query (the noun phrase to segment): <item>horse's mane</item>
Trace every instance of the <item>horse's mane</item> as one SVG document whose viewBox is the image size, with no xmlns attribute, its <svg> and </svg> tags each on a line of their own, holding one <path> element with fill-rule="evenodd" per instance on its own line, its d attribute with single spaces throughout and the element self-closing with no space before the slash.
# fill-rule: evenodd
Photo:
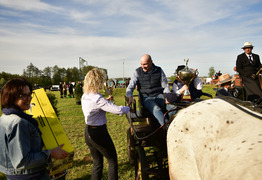
<svg viewBox="0 0 262 180">
<path fill-rule="evenodd" d="M 254 113 L 251 112 L 253 111 L 259 113 L 262 115 L 262 108 L 256 105 L 249 101 L 243 101 L 239 99 L 233 97 L 227 96 L 217 96 L 216 98 L 222 99 L 223 100 L 227 102 L 241 110 L 247 113 L 260 119 L 261 119 L 261 116 L 259 116 Z M 246 107 L 248 109 L 252 111 L 249 111 L 245 109 Z M 245 107 L 244 109 L 243 107 L 244 107 Z"/>
</svg>

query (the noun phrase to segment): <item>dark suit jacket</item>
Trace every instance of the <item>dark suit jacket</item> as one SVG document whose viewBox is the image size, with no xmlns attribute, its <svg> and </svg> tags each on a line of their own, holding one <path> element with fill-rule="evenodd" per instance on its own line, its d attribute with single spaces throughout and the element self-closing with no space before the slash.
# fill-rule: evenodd
<svg viewBox="0 0 262 180">
<path fill-rule="evenodd" d="M 246 94 L 247 100 L 252 101 L 259 98 L 260 97 L 262 97 L 262 90 L 261 90 L 258 77 L 255 79 L 252 78 L 252 74 L 256 74 L 259 69 L 261 68 L 261 63 L 258 55 L 254 54 L 252 54 L 253 58 L 253 63 L 251 63 L 245 53 L 241 53 L 237 58 L 236 66 L 241 78 L 242 78 L 243 81 Z"/>
<path fill-rule="evenodd" d="M 245 77 L 251 78 L 252 74 L 256 74 L 259 69 L 261 68 L 261 64 L 260 59 L 258 55 L 252 53 L 253 61 L 252 65 L 245 53 L 241 53 L 243 54 L 238 55 L 236 65 L 237 70 L 242 78 Z"/>
</svg>

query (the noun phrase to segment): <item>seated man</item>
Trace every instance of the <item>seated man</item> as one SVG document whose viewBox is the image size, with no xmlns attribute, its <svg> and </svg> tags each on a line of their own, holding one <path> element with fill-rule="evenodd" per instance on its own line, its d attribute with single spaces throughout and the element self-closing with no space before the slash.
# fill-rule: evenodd
<svg viewBox="0 0 262 180">
<path fill-rule="evenodd" d="M 164 99 L 163 93 L 170 93 L 170 89 L 168 84 L 167 79 L 163 71 L 160 67 L 154 65 L 150 55 L 149 54 L 145 54 L 140 58 L 141 67 L 137 68 L 132 76 L 128 86 L 126 90 L 126 94 L 129 99 L 129 104 L 133 102 L 133 91 L 136 87 L 136 85 L 141 98 L 141 102 L 145 108 L 149 110 L 155 117 L 158 121 L 161 126 L 163 124 L 164 114 L 162 111 L 166 106 L 165 101 L 165 97 Z M 168 119 L 168 118 L 164 119 L 167 123 Z M 173 105 L 169 105 L 167 106 L 171 106 Z"/>
<path fill-rule="evenodd" d="M 218 83 L 215 85 L 220 86 L 217 90 L 216 95 L 217 96 L 228 96 L 232 97 L 232 95 L 229 90 L 230 86 L 231 88 L 231 83 L 234 79 L 235 78 L 231 78 L 229 74 L 224 74 L 220 76 L 219 79 Z"/>
<path fill-rule="evenodd" d="M 173 84 L 173 86 L 172 90 L 178 97 L 176 101 L 176 102 L 180 102 L 182 98 L 182 96 L 186 90 L 189 90 L 192 100 L 195 100 L 196 98 L 200 98 L 201 94 L 202 94 L 203 84 L 199 78 L 198 76 L 190 83 L 189 87 L 182 82 L 179 76 L 178 72 L 186 67 L 183 65 L 181 65 L 177 67 L 176 72 L 177 77 Z"/>
</svg>

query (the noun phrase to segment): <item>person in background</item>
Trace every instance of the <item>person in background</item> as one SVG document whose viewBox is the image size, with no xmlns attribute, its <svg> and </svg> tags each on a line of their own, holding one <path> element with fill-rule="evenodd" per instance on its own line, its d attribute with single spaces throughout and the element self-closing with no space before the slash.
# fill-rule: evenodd
<svg viewBox="0 0 262 180">
<path fill-rule="evenodd" d="M 252 52 L 254 46 L 249 42 L 245 42 L 243 47 L 242 48 L 245 52 L 237 56 L 236 65 L 236 69 L 242 79 L 246 93 L 247 100 L 249 101 L 253 101 L 262 97 L 262 92 L 259 81 L 258 75 L 255 74 L 261 69 L 261 64 L 260 59 L 258 55 L 253 53 Z"/>
<path fill-rule="evenodd" d="M 29 110 L 32 97 L 32 85 L 27 80 L 20 78 L 15 78 L 17 79 L 10 80 L 4 85 L 1 91 L 1 109 L 3 113 L 0 119 L 0 172 L 4 173 L 8 180 L 49 180 L 50 178 L 46 167 L 51 164 L 51 157 L 53 158 L 62 159 L 67 157 L 68 153 L 60 148 L 64 145 L 61 145 L 53 150 L 42 150 L 43 146 L 43 142 L 41 138 L 41 132 L 38 127 L 38 122 L 29 115 L 22 111 Z"/>
<path fill-rule="evenodd" d="M 69 81 L 69 95 L 74 98 L 74 91 L 73 90 L 74 86 L 71 81 L 70 83 Z"/>
<path fill-rule="evenodd" d="M 63 84 L 64 83 L 60 82 L 59 87 L 60 94 L 60 98 L 63 98 Z"/>
<path fill-rule="evenodd" d="M 217 84 L 215 85 L 220 86 L 217 90 L 216 95 L 217 96 L 228 96 L 233 97 L 229 90 L 230 90 L 231 84 L 231 83 L 234 79 L 235 78 L 231 78 L 229 74 L 221 74 L 223 75 L 219 76 L 219 80 Z"/>
<path fill-rule="evenodd" d="M 126 106 L 118 106 L 114 104 L 109 101 L 112 97 L 111 95 L 107 100 L 98 91 L 103 88 L 106 76 L 103 70 L 101 70 L 94 68 L 87 73 L 84 80 L 84 88 L 83 86 L 84 93 L 82 96 L 82 110 L 85 117 L 85 121 L 86 125 L 85 130 L 85 139 L 86 143 L 90 149 L 91 154 L 93 158 L 93 162 L 92 175 L 91 180 L 99 180 L 102 178 L 103 164 L 103 157 L 107 158 L 108 166 L 108 180 L 118 180 L 118 170 L 117 155 L 114 144 L 108 132 L 106 124 L 107 123 L 106 112 L 108 112 L 121 115 L 129 112 L 130 108 Z"/>
<path fill-rule="evenodd" d="M 166 106 L 173 106 L 170 104 L 166 104 L 165 100 L 164 93 L 170 93 L 170 88 L 165 74 L 162 69 L 154 64 L 150 55 L 149 54 L 145 54 L 141 56 L 140 61 L 141 67 L 137 68 L 130 79 L 129 84 L 126 90 L 126 95 L 129 99 L 129 104 L 133 103 L 133 92 L 137 85 L 137 90 L 138 90 L 141 101 L 144 107 L 152 113 L 161 126 L 164 122 L 164 114 L 163 109 L 166 110 Z M 170 120 L 166 117 L 165 121 L 167 122 Z M 172 110 L 172 107 L 168 108 Z"/>
<path fill-rule="evenodd" d="M 67 96 L 67 86 L 66 82 L 64 82 L 63 87 L 63 92 L 65 99 Z"/>
<path fill-rule="evenodd" d="M 80 85 L 81 94 L 83 94 L 83 86 L 82 81 L 78 81 L 79 87 Z"/>
<path fill-rule="evenodd" d="M 185 85 L 181 80 L 178 73 L 181 70 L 185 68 L 185 65 L 179 65 L 176 70 L 176 73 L 177 77 L 173 84 L 172 90 L 178 97 L 176 101 L 176 102 L 180 102 L 182 98 L 183 93 L 184 95 L 185 90 L 189 90 L 192 100 L 194 100 L 198 98 L 200 98 L 201 94 L 202 94 L 203 84 L 198 76 L 188 85 L 190 86 Z"/>
</svg>

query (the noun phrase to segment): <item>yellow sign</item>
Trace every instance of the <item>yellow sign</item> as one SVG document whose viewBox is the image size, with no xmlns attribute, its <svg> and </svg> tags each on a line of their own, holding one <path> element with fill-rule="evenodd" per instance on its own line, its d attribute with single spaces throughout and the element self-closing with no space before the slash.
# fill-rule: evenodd
<svg viewBox="0 0 262 180">
<path fill-rule="evenodd" d="M 34 118 L 38 121 L 38 125 L 40 130 L 42 133 L 42 137 L 44 144 L 43 150 L 44 149 L 52 149 L 57 147 L 62 144 L 64 144 L 65 145 L 61 148 L 66 151 L 70 153 L 70 154 L 67 158 L 63 159 L 56 159 L 52 158 L 52 165 L 51 172 L 53 175 L 62 172 L 72 166 L 73 162 L 74 151 L 72 146 L 54 110 L 48 98 L 44 89 L 38 89 L 33 91 L 33 97 L 31 102 L 32 106 L 30 109 L 25 112 L 34 116 L 32 117 Z"/>
</svg>

